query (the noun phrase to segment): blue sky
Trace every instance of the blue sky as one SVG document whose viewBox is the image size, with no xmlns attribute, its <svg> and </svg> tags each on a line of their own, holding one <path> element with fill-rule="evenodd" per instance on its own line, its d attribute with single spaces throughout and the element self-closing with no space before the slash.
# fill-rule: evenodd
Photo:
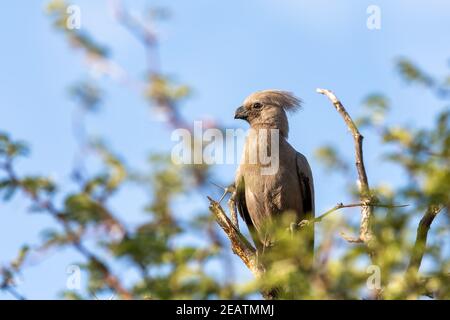
<svg viewBox="0 0 450 320">
<path fill-rule="evenodd" d="M 351 138 L 326 99 L 314 92 L 317 87 L 329 88 L 336 92 L 351 113 L 357 115 L 367 93 L 382 92 L 389 96 L 394 107 L 390 117 L 398 123 L 425 126 L 431 124 L 440 105 L 428 92 L 419 88 L 410 88 L 400 81 L 394 70 L 395 57 L 407 56 L 430 72 L 443 76 L 447 70 L 449 57 L 450 3 L 443 1 L 325 1 L 263 0 L 235 1 L 152 1 L 134 0 L 124 2 L 137 13 L 150 4 L 167 6 L 173 15 L 169 20 L 158 25 L 161 42 L 161 58 L 163 71 L 192 86 L 194 94 L 182 107 L 182 113 L 191 121 L 207 116 L 216 118 L 229 127 L 245 127 L 244 123 L 233 120 L 234 110 L 249 93 L 259 89 L 274 88 L 291 90 L 305 101 L 303 110 L 291 117 L 290 142 L 311 160 L 316 148 L 324 143 L 332 143 L 345 151 L 352 152 Z M 30 143 L 32 150 L 31 158 L 21 160 L 19 168 L 22 173 L 48 174 L 62 184 L 68 184 L 77 146 L 71 127 L 71 116 L 75 106 L 68 98 L 67 89 L 74 82 L 91 77 L 80 53 L 71 49 L 61 34 L 54 31 L 48 18 L 44 13 L 45 1 L 2 1 L 0 13 L 2 48 L 0 63 L 0 128 Z M 90 134 L 106 136 L 113 149 L 125 156 L 129 165 L 143 167 L 149 151 L 169 150 L 172 145 L 165 123 L 156 118 L 140 95 L 108 79 L 98 79 L 107 96 L 100 112 L 87 120 Z M 128 32 L 115 22 L 108 9 L 108 1 L 76 0 L 69 2 L 79 5 L 82 11 L 82 26 L 96 39 L 110 47 L 112 58 L 138 78 L 144 76 L 145 58 L 143 47 Z M 0 264 L 13 259 L 23 242 L 38 243 L 39 231 L 52 224 L 45 216 L 26 214 L 27 204 L 18 197 L 9 204 L 0 203 Z M 55 298 L 66 282 L 66 267 L 81 258 L 69 250 L 46 255 L 27 268 L 19 289 L 30 298 Z M 315 174 L 318 212 L 322 211 L 345 199 L 340 178 L 326 173 L 313 161 L 312 166 Z M 402 177 L 401 173 L 381 161 L 378 142 L 366 138 L 367 168 L 372 183 L 386 182 L 395 183 Z M 130 189 L 119 194 L 113 205 L 116 212 L 122 212 L 123 218 L 131 225 L 143 220 L 141 210 L 145 194 L 138 190 Z M 367 30 L 367 7 L 373 4 L 381 8 L 381 30 Z M 226 165 L 217 170 L 218 181 L 231 181 L 236 165 Z M 205 208 L 205 195 L 197 195 L 188 211 Z M 248 278 L 248 272 L 237 263 L 239 277 Z M 128 269 L 124 266 L 116 272 L 125 276 Z M 10 298 L 7 294 L 0 292 L 0 298 Z"/>
</svg>

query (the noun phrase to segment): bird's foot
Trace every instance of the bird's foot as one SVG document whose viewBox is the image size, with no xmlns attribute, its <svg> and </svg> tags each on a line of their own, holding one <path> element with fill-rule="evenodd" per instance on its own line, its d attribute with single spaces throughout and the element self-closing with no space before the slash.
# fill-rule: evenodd
<svg viewBox="0 0 450 320">
<path fill-rule="evenodd" d="M 299 228 L 302 228 L 307 226 L 310 225 L 311 222 L 308 220 L 303 220 L 299 222 L 298 225 Z"/>
</svg>

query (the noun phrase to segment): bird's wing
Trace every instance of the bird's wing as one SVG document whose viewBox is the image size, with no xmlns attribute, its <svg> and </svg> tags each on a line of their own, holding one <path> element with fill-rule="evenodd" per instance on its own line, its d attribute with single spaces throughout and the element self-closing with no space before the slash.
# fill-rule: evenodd
<svg viewBox="0 0 450 320">
<path fill-rule="evenodd" d="M 236 196 L 235 200 L 237 208 L 241 217 L 246 224 L 253 239 L 255 245 L 258 250 L 260 248 L 261 244 L 257 231 L 254 225 L 247 207 L 245 191 L 245 181 L 243 175 L 238 180 L 236 186 Z"/>
<path fill-rule="evenodd" d="M 299 179 L 301 194 L 302 192 L 302 205 L 306 220 L 314 217 L 315 212 L 314 191 L 314 186 L 312 172 L 308 162 L 305 156 L 298 152 L 297 153 L 297 174 Z"/>
<path fill-rule="evenodd" d="M 314 188 L 312 172 L 306 157 L 301 154 L 297 152 L 297 173 L 299 180 L 300 186 L 303 211 L 301 217 L 300 215 L 300 220 L 306 219 L 309 220 L 314 218 L 315 212 L 314 192 Z M 311 225 L 304 227 L 307 229 L 301 232 L 305 232 L 306 240 L 308 244 L 307 249 L 310 254 L 310 259 L 305 260 L 308 261 L 305 265 L 310 267 L 312 264 L 312 260 L 314 249 L 314 224 L 309 224 Z"/>
</svg>

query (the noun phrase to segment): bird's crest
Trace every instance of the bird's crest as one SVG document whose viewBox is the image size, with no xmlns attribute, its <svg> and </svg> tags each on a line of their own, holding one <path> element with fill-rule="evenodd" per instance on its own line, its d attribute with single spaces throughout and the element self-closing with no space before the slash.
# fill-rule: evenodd
<svg viewBox="0 0 450 320">
<path fill-rule="evenodd" d="M 258 91 L 249 96 L 243 104 L 251 104 L 255 102 L 260 102 L 266 104 L 274 105 L 278 106 L 286 111 L 294 112 L 300 109 L 302 101 L 298 98 L 293 95 L 292 93 L 287 91 L 270 89 L 271 90 L 266 90 Z"/>
</svg>

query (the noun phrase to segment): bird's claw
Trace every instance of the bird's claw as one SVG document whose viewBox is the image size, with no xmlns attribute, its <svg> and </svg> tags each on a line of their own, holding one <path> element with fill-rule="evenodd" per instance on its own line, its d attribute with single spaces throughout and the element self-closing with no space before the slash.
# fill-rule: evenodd
<svg viewBox="0 0 450 320">
<path fill-rule="evenodd" d="M 298 225 L 301 229 L 302 228 L 309 225 L 310 223 L 310 221 L 308 220 L 303 220 L 299 222 Z"/>
</svg>

